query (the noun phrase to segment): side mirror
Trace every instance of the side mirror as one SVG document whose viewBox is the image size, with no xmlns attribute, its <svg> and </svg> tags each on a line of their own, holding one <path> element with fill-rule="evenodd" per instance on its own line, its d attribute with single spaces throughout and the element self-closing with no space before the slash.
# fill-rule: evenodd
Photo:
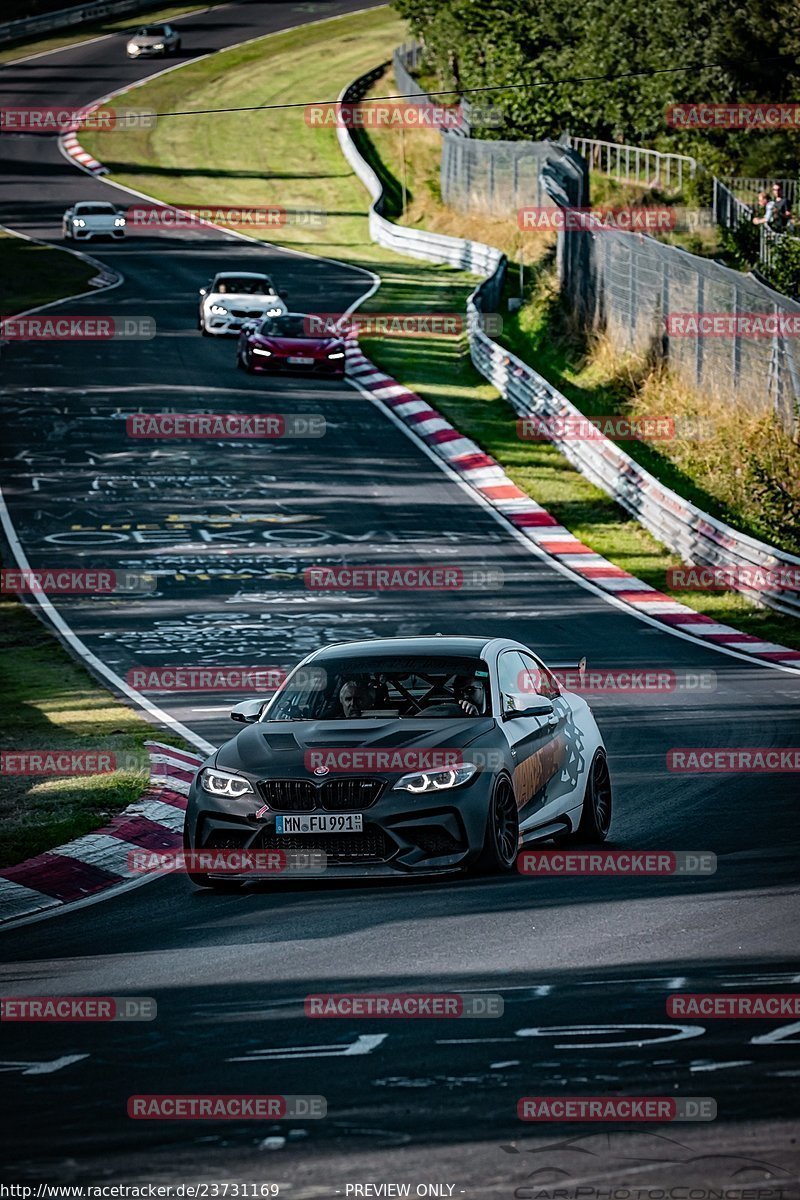
<svg viewBox="0 0 800 1200">
<path fill-rule="evenodd" d="M 267 699 L 263 698 L 256 698 L 243 701 L 236 705 L 230 712 L 230 718 L 235 721 L 241 723 L 253 723 L 257 721 L 265 704 L 267 703 Z"/>
<path fill-rule="evenodd" d="M 199 294 L 204 297 L 207 293 L 207 287 L 201 287 L 199 290 Z"/>
<path fill-rule="evenodd" d="M 554 707 L 552 701 L 543 697 L 536 697 L 532 699 L 529 695 L 518 695 L 513 698 L 525 707 L 514 708 L 502 711 L 502 721 L 539 716 L 548 716 L 554 713 Z"/>
</svg>

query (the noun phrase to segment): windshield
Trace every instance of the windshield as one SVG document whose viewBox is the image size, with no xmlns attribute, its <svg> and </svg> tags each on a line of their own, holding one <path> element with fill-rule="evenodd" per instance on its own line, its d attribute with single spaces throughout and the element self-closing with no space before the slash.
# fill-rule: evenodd
<svg viewBox="0 0 800 1200">
<path fill-rule="evenodd" d="M 114 214 L 116 211 L 112 204 L 98 202 L 100 203 L 80 203 L 75 206 L 75 211 L 83 215 L 107 215 Z"/>
<path fill-rule="evenodd" d="M 320 337 L 319 333 L 312 330 L 309 326 L 308 318 L 302 315 L 288 314 L 266 318 L 259 331 L 262 335 L 299 339 L 314 339 Z"/>
<path fill-rule="evenodd" d="M 381 656 L 356 658 L 328 656 L 304 668 L 277 693 L 261 718 L 266 721 L 307 720 L 393 719 L 474 717 L 490 714 L 489 673 L 485 664 L 478 658 L 453 656 L 409 657 Z"/>
<path fill-rule="evenodd" d="M 217 277 L 212 290 L 222 294 L 228 293 L 249 294 L 274 294 L 274 289 L 272 283 L 268 278 L 253 278 L 229 276 Z"/>
<path fill-rule="evenodd" d="M 161 37 L 166 36 L 167 31 L 164 27 L 154 26 L 149 27 L 143 27 L 138 30 L 136 36 L 145 37 Z"/>
</svg>

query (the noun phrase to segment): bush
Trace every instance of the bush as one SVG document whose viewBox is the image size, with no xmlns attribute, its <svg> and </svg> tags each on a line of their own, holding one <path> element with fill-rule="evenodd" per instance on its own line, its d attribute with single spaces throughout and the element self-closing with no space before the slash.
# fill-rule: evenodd
<svg viewBox="0 0 800 1200">
<path fill-rule="evenodd" d="M 785 234 L 774 245 L 770 266 L 762 268 L 762 273 L 773 288 L 794 299 L 800 299 L 800 237 Z"/>
</svg>

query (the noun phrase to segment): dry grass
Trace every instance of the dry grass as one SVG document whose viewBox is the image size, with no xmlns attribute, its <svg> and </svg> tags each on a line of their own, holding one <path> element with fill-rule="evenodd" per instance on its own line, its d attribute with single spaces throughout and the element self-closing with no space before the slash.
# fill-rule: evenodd
<svg viewBox="0 0 800 1200">
<path fill-rule="evenodd" d="M 732 404 L 730 397 L 694 393 L 663 369 L 640 370 L 631 372 L 629 409 L 632 415 L 644 417 L 668 413 L 675 421 L 675 438 L 662 444 L 662 454 L 712 494 L 762 538 L 800 553 L 800 456 L 799 449 L 770 411 L 756 415 L 741 405 Z M 593 358 L 599 369 L 613 364 L 614 350 L 605 341 L 594 348 Z"/>
</svg>

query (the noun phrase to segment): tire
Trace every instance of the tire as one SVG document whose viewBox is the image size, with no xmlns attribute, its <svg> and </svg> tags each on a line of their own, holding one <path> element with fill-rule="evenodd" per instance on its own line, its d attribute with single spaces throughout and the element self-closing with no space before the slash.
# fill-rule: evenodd
<svg viewBox="0 0 800 1200">
<path fill-rule="evenodd" d="M 593 844 L 602 844 L 607 838 L 612 818 L 613 803 L 612 790 L 606 756 L 603 751 L 598 751 L 593 759 L 587 782 L 579 825 L 576 831 L 563 840 L 567 842 L 577 842 Z"/>
<path fill-rule="evenodd" d="M 478 873 L 495 874 L 508 873 L 514 870 L 518 851 L 519 835 L 519 818 L 513 786 L 511 782 L 506 776 L 502 776 L 495 785 L 489 809 L 484 845 L 477 863 Z"/>
<path fill-rule="evenodd" d="M 242 353 L 237 350 L 237 365 L 240 369 L 249 374 L 253 373 L 252 363 L 247 360 Z"/>
</svg>

